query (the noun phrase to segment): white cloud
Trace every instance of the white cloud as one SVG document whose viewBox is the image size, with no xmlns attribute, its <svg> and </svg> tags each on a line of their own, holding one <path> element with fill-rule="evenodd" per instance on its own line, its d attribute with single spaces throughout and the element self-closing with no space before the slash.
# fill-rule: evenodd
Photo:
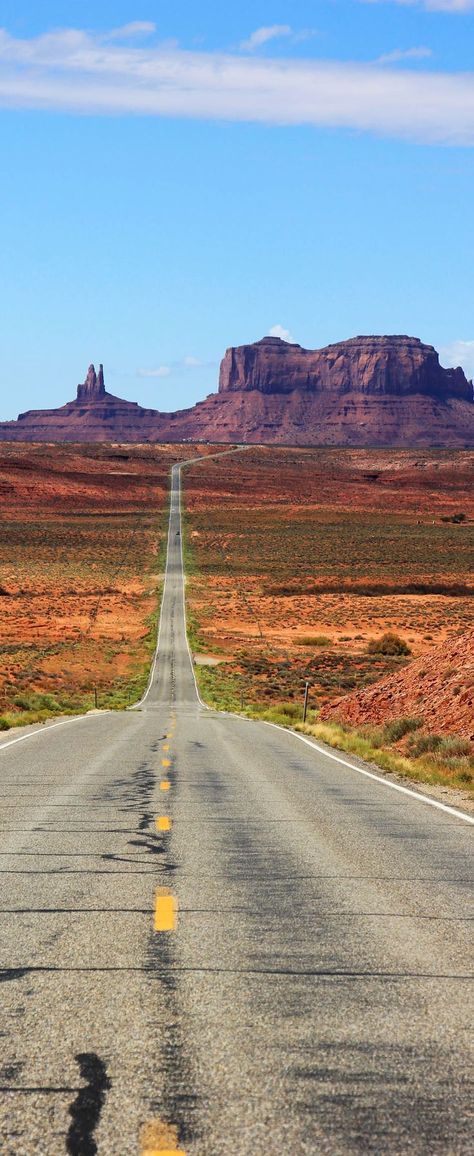
<svg viewBox="0 0 474 1156">
<path fill-rule="evenodd" d="M 403 50 L 396 49 L 388 53 L 383 54 L 377 59 L 376 63 L 380 64 L 393 63 L 413 59 L 426 59 L 432 57 L 432 50 L 427 47 L 421 46 Z"/>
<path fill-rule="evenodd" d="M 468 378 L 474 378 L 474 340 L 469 341 L 457 340 L 449 345 L 445 346 L 440 349 L 440 362 L 449 368 L 461 366 Z"/>
<path fill-rule="evenodd" d="M 141 46 L 106 42 L 81 30 L 70 29 L 29 39 L 15 39 L 0 29 L 0 108 L 30 108 L 92 115 L 121 114 L 178 117 L 288 125 L 309 125 L 365 131 L 421 142 L 463 146 L 474 146 L 474 72 L 452 73 L 429 70 L 389 69 L 376 64 L 288 59 L 269 59 L 195 51 L 184 51 L 169 45 Z"/>
<path fill-rule="evenodd" d="M 111 31 L 102 38 L 109 41 L 117 40 L 118 41 L 152 35 L 157 31 L 157 27 L 155 23 L 146 21 L 134 21 Z"/>
<path fill-rule="evenodd" d="M 166 378 L 170 376 L 172 371 L 171 367 L 163 365 L 157 368 L 145 369 L 137 369 L 137 376 L 141 378 Z"/>
<path fill-rule="evenodd" d="M 183 371 L 201 368 L 205 369 L 214 367 L 216 363 L 213 361 L 204 361 L 192 355 L 186 355 L 181 360 L 173 361 L 166 365 L 162 365 L 156 368 L 141 368 L 136 371 L 136 375 L 141 378 L 149 378 L 164 379 Z"/>
<path fill-rule="evenodd" d="M 270 328 L 269 332 L 269 336 L 277 337 L 287 342 L 294 343 L 294 339 L 290 331 L 279 324 L 276 324 Z"/>
<path fill-rule="evenodd" d="M 292 34 L 292 28 L 288 25 L 275 24 L 271 26 L 262 27 L 256 30 L 245 40 L 241 42 L 240 47 L 243 51 L 247 51 L 252 52 L 272 40 L 283 37 L 290 37 Z"/>
</svg>

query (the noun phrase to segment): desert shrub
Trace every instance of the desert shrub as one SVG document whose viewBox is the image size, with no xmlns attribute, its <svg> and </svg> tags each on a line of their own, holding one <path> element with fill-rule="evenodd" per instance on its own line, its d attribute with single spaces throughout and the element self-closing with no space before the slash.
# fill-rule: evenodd
<svg viewBox="0 0 474 1156">
<path fill-rule="evenodd" d="M 384 735 L 385 741 L 392 742 L 396 742 L 408 734 L 418 729 L 422 724 L 422 720 L 418 718 L 403 717 L 392 720 L 384 725 Z"/>
<path fill-rule="evenodd" d="M 470 758 L 473 753 L 472 745 L 469 741 L 458 736 L 448 737 L 443 738 L 438 748 L 440 755 L 453 758 Z"/>
<path fill-rule="evenodd" d="M 428 753 L 436 752 L 443 742 L 443 737 L 438 734 L 422 734 L 416 736 L 409 740 L 408 747 L 409 752 L 412 757 L 416 758 Z"/>
<path fill-rule="evenodd" d="M 4 716 L 0 716 L 0 731 L 5 731 L 9 729 L 10 729 L 10 725 L 8 721 Z"/>
<path fill-rule="evenodd" d="M 53 695 L 49 693 L 32 693 L 16 695 L 14 699 L 14 705 L 21 710 L 26 711 L 46 711 L 54 713 L 59 712 L 63 709 L 64 704 L 61 705 Z"/>
<path fill-rule="evenodd" d="M 411 654 L 411 650 L 407 643 L 398 635 L 394 632 L 388 632 L 384 633 L 380 638 L 371 640 L 368 645 L 367 650 L 368 654 L 379 654 L 389 656 L 406 656 Z"/>
<path fill-rule="evenodd" d="M 359 728 L 359 732 L 366 741 L 375 749 L 381 748 L 385 740 L 385 732 L 383 727 L 369 724 L 366 724 Z"/>
<path fill-rule="evenodd" d="M 306 646 L 310 647 L 314 646 L 319 647 L 326 647 L 331 645 L 331 640 L 329 637 L 322 635 L 309 635 L 307 636 L 302 636 L 299 640 L 300 644 Z"/>
<path fill-rule="evenodd" d="M 440 521 L 447 523 L 459 524 L 464 522 L 467 520 L 467 516 L 464 512 L 460 512 L 450 516 L 442 516 Z"/>
</svg>

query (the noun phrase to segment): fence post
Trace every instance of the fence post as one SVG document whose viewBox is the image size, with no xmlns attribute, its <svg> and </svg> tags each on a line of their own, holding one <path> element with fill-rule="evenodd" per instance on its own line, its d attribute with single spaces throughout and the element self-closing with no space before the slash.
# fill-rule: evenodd
<svg viewBox="0 0 474 1156">
<path fill-rule="evenodd" d="M 307 680 L 305 683 L 304 705 L 303 712 L 303 723 L 306 722 L 307 713 L 308 705 L 308 700 L 310 683 Z"/>
</svg>

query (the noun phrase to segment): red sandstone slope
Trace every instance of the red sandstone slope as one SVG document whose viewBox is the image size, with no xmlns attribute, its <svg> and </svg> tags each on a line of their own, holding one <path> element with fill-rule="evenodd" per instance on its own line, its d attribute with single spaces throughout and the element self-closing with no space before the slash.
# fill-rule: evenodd
<svg viewBox="0 0 474 1156">
<path fill-rule="evenodd" d="M 413 337 L 360 337 L 312 352 L 272 337 L 248 346 L 227 350 L 221 366 L 219 391 L 189 409 L 170 414 L 148 409 L 106 393 L 102 365 L 97 376 L 91 365 L 85 382 L 78 387 L 76 399 L 55 410 L 28 411 L 15 422 L 0 423 L 0 440 L 45 441 L 127 441 L 132 442 L 197 440 L 219 442 L 244 442 L 288 445 L 429 446 L 465 447 L 474 445 L 474 406 L 471 386 L 461 369 L 442 369 L 436 351 Z"/>
<path fill-rule="evenodd" d="M 327 721 L 343 721 L 355 726 L 366 724 L 383 724 L 394 719 L 405 717 L 422 718 L 425 729 L 434 733 L 455 734 L 469 738 L 474 738 L 474 631 L 470 631 L 445 643 L 411 663 L 400 672 L 382 680 L 367 690 L 349 695 L 323 708 L 321 718 Z"/>
</svg>

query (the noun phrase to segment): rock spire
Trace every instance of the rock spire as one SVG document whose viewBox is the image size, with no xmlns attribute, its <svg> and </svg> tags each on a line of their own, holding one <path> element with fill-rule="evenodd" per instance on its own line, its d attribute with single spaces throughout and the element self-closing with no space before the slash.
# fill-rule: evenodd
<svg viewBox="0 0 474 1156">
<path fill-rule="evenodd" d="M 99 372 L 97 375 L 93 362 L 88 369 L 87 375 L 84 383 L 78 385 L 77 392 L 77 401 L 91 401 L 99 399 L 105 394 L 105 387 L 103 365 L 99 365 Z"/>
</svg>

